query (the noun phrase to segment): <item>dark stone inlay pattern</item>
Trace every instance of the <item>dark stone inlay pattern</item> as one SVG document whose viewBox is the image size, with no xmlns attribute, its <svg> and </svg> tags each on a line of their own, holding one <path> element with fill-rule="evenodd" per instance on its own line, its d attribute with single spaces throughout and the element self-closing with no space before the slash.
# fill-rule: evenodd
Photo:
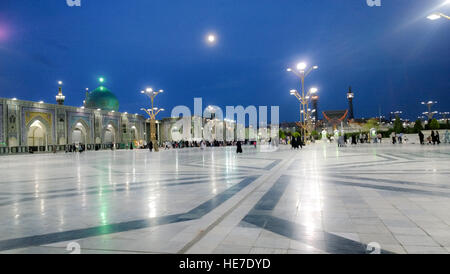
<svg viewBox="0 0 450 274">
<path fill-rule="evenodd" d="M 268 215 L 250 215 L 245 216 L 242 221 L 270 231 L 277 234 L 306 244 L 315 248 L 329 253 L 338 254 L 367 254 L 367 245 L 327 232 L 322 232 L 324 237 L 315 239 L 310 232 L 303 226 L 299 224 Z M 381 254 L 390 254 L 391 252 L 381 250 Z"/>
<path fill-rule="evenodd" d="M 154 183 L 183 181 L 187 181 L 199 179 L 205 179 L 210 177 L 207 175 L 201 175 L 203 176 L 198 176 L 186 177 L 181 179 L 173 178 L 162 179 L 156 180 L 152 180 L 137 182 L 130 182 L 129 184 L 125 183 L 120 183 L 112 185 L 94 186 L 85 187 L 81 190 L 94 190 L 102 188 L 114 188 L 129 185 L 134 186 Z M 43 191 L 38 191 L 37 194 L 43 194 L 60 193 L 74 191 L 80 191 L 80 188 L 66 188 L 62 189 Z M 0 192 L 0 195 L 36 195 L 36 192 Z M 30 180 L 31 183 L 35 181 Z M 168 185 L 170 184 L 165 184 Z"/>
<path fill-rule="evenodd" d="M 139 182 L 141 183 L 133 183 L 128 187 L 123 187 L 114 189 L 96 190 L 86 191 L 81 194 L 93 195 L 99 194 L 100 192 L 103 194 L 116 192 L 120 192 L 134 190 L 144 189 L 148 187 L 148 185 L 144 185 L 147 183 Z M 43 197 L 29 197 L 23 198 L 16 200 L 0 203 L 0 206 L 10 205 L 12 204 L 37 200 L 45 199 L 49 199 L 62 198 L 78 196 L 80 195 L 80 193 L 69 193 L 65 194 L 60 194 L 50 195 Z M 192 182 L 170 183 L 170 184 L 161 185 L 161 187 L 186 185 L 206 183 L 210 182 L 210 178 L 202 180 L 199 180 Z M 240 179 L 244 177 L 229 177 L 222 180 L 235 179 Z M 138 185 L 144 184 L 142 187 Z"/>
<path fill-rule="evenodd" d="M 279 164 L 282 160 L 280 159 L 276 159 L 276 160 L 262 169 L 266 170 L 270 170 Z"/>
<path fill-rule="evenodd" d="M 412 189 L 402 188 L 390 186 L 384 186 L 369 184 L 358 183 L 341 181 L 336 181 L 337 180 L 330 182 L 330 183 L 348 186 L 356 186 L 366 188 L 370 188 L 374 189 L 392 191 L 405 193 L 412 194 L 429 195 L 433 196 L 450 197 L 450 193 L 435 191 Z"/>
<path fill-rule="evenodd" d="M 192 220 L 200 218 L 210 212 L 247 186 L 256 180 L 260 176 L 251 176 L 246 178 L 239 183 L 234 185 L 223 192 L 217 195 L 188 212 L 184 213 L 138 220 L 124 222 L 74 230 L 20 238 L 4 240 L 0 241 L 0 251 L 22 248 L 33 246 L 43 245 L 97 236 L 116 233 L 162 225 Z"/>
<path fill-rule="evenodd" d="M 414 182 L 402 181 L 387 179 L 382 179 L 365 177 L 353 176 L 337 175 L 335 174 L 331 177 L 335 178 L 338 177 L 342 179 L 351 179 L 369 181 L 384 183 L 396 184 L 405 185 L 410 185 L 426 187 L 450 189 L 450 185 L 438 184 L 422 183 Z"/>
<path fill-rule="evenodd" d="M 305 226 L 289 221 L 272 216 L 270 212 L 276 206 L 291 180 L 295 176 L 282 175 L 266 194 L 262 197 L 248 214 L 242 219 L 241 224 L 245 226 L 246 223 L 265 229 L 277 234 L 306 244 L 329 253 L 342 254 L 365 254 L 368 252 L 365 244 L 332 234 L 325 231 L 317 231 L 317 234 L 323 234 L 323 238 L 312 236 L 310 231 Z M 388 251 L 381 250 L 381 253 L 388 254 Z"/>
<path fill-rule="evenodd" d="M 285 191 L 289 183 L 288 177 L 286 176 L 282 176 L 271 188 L 270 190 L 266 192 L 264 196 L 260 199 L 254 207 L 252 211 L 259 211 L 263 210 L 265 211 L 269 211 L 273 210 L 278 203 L 281 197 Z"/>
</svg>

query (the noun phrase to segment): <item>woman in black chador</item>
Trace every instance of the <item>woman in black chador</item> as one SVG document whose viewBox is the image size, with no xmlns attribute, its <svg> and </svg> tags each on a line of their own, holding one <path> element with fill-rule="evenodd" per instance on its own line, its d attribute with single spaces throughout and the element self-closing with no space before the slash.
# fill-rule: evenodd
<svg viewBox="0 0 450 274">
<path fill-rule="evenodd" d="M 243 152 L 242 149 L 241 141 L 238 141 L 237 144 L 237 153 L 242 153 Z"/>
<path fill-rule="evenodd" d="M 300 135 L 299 137 L 298 135 L 296 143 L 297 145 L 297 150 L 300 146 L 300 149 L 302 149 L 303 143 L 303 141 Z"/>
<path fill-rule="evenodd" d="M 357 144 L 357 140 L 355 135 L 352 135 L 351 139 L 352 137 L 352 142 L 351 143 L 352 145 L 356 145 Z"/>
<path fill-rule="evenodd" d="M 424 133 L 423 135 L 422 131 L 419 130 L 418 136 L 419 135 L 420 144 L 423 145 L 424 143 Z"/>
<path fill-rule="evenodd" d="M 151 153 L 153 149 L 153 144 L 151 140 L 148 144 L 148 147 L 150 151 Z"/>
</svg>

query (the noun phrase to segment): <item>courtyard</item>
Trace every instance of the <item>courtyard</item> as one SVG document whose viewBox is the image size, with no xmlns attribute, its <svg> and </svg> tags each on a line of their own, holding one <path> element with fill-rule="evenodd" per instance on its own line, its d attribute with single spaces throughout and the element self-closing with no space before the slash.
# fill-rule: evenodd
<svg viewBox="0 0 450 274">
<path fill-rule="evenodd" d="M 450 253 L 450 146 L 436 146 L 369 144 L 340 148 L 333 144 L 318 143 L 297 151 L 282 145 L 278 151 L 266 152 L 245 145 L 243 155 L 236 155 L 234 147 L 200 149 L 196 148 L 167 150 L 157 153 L 146 150 L 126 150 L 73 153 L 22 155 L 0 157 L 0 253 L 108 253 L 241 254 L 378 253 Z"/>
</svg>

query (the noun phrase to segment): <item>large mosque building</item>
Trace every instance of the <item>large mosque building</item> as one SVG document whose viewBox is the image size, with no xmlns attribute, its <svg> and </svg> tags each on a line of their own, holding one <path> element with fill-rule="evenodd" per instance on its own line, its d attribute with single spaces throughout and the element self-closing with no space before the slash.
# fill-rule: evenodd
<svg viewBox="0 0 450 274">
<path fill-rule="evenodd" d="M 56 98 L 56 105 L 42 102 L 33 102 L 24 100 L 0 98 L 0 153 L 25 153 L 31 151 L 56 151 L 65 150 L 67 144 L 82 143 L 89 150 L 110 148 L 113 144 L 117 148 L 128 147 L 131 143 L 140 144 L 145 143 L 148 129 L 145 118 L 137 114 L 120 113 L 117 97 L 103 85 L 87 94 L 83 107 L 74 107 L 64 105 L 65 96 L 63 96 L 61 84 Z"/>
</svg>

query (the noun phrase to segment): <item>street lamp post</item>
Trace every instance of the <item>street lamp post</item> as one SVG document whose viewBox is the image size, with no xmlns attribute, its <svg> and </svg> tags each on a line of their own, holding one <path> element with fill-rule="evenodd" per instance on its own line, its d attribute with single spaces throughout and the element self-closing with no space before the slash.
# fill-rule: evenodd
<svg viewBox="0 0 450 274">
<path fill-rule="evenodd" d="M 301 82 L 301 94 L 296 90 L 291 90 L 290 94 L 294 96 L 299 100 L 300 104 L 300 122 L 302 129 L 302 133 L 303 137 L 310 134 L 312 126 L 311 119 L 311 115 L 309 107 L 309 102 L 312 96 L 318 91 L 317 88 L 312 88 L 307 92 L 305 92 L 305 78 L 314 70 L 318 69 L 317 65 L 307 68 L 307 63 L 302 62 L 297 65 L 296 70 L 288 67 L 287 71 L 293 73 L 300 78 Z"/>
<path fill-rule="evenodd" d="M 444 14 L 439 12 L 434 12 L 436 13 L 433 13 L 428 16 L 427 15 L 427 19 L 432 20 L 436 20 L 442 18 L 444 18 L 450 20 L 450 16 L 448 16 Z"/>
<path fill-rule="evenodd" d="M 140 109 L 144 111 L 149 115 L 150 119 L 150 140 L 152 143 L 155 150 L 155 151 L 159 151 L 158 146 L 158 144 L 156 140 L 156 116 L 159 112 L 164 111 L 164 109 L 155 107 L 154 104 L 154 99 L 159 93 L 163 93 L 163 90 L 155 91 L 151 88 L 147 88 L 146 90 L 142 90 L 141 93 L 146 95 L 150 97 L 151 103 L 151 108 L 147 109 L 143 108 Z"/>
<path fill-rule="evenodd" d="M 444 18 L 450 20 L 450 16 L 444 14 L 440 12 L 434 12 L 427 16 L 427 19 L 432 20 L 436 20 L 442 18 Z M 440 5 L 440 7 L 447 6 L 445 5 L 450 5 L 450 0 L 446 0 L 445 2 Z"/>
<path fill-rule="evenodd" d="M 316 93 L 318 89 L 314 88 L 311 88 L 305 95 L 304 90 L 301 95 L 297 90 L 292 90 L 291 89 L 290 94 L 296 97 L 300 103 L 300 121 L 302 129 L 302 135 L 305 136 L 310 135 L 312 127 L 311 110 L 309 107 L 309 102 L 312 96 L 311 95 Z"/>
<path fill-rule="evenodd" d="M 437 113 L 437 111 L 432 112 L 431 109 L 431 107 L 435 104 L 437 104 L 437 101 L 429 101 L 427 102 L 421 102 L 422 105 L 426 105 L 428 110 L 429 111 L 422 113 L 425 115 L 427 115 L 428 119 L 431 120 L 432 120 L 432 119 L 435 113 L 436 115 Z"/>
<path fill-rule="evenodd" d="M 391 116 L 391 122 L 392 120 L 392 115 L 396 116 L 395 117 L 395 119 L 399 119 L 400 114 L 404 113 L 401 111 L 393 111 L 395 112 L 390 112 Z"/>
</svg>

